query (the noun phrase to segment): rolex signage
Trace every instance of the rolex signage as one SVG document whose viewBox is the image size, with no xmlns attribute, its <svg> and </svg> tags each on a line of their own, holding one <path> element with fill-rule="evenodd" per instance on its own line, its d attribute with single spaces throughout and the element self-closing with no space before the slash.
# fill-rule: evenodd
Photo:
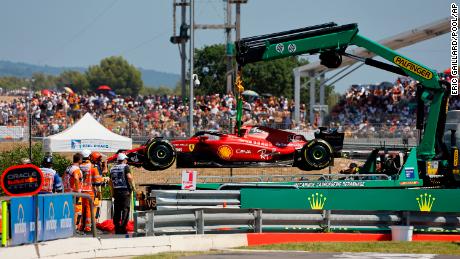
<svg viewBox="0 0 460 259">
<path fill-rule="evenodd" d="M 438 212 L 460 212 L 460 203 L 456 202 L 456 197 L 460 197 L 460 189 L 295 189 L 241 189 L 241 208 L 250 209 L 281 209 L 304 210 L 380 210 L 403 211 Z"/>
<path fill-rule="evenodd" d="M 322 195 L 324 194 L 314 193 L 316 194 L 312 194 L 308 199 L 310 207 L 313 210 L 321 210 L 323 209 L 327 198 L 324 196 Z"/>
</svg>

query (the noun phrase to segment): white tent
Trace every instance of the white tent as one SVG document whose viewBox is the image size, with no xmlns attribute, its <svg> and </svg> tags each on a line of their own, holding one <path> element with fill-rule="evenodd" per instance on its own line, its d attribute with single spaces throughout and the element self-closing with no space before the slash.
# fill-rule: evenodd
<svg viewBox="0 0 460 259">
<path fill-rule="evenodd" d="M 132 149 L 132 139 L 115 134 L 106 128 L 97 121 L 94 118 L 90 113 L 86 113 L 82 118 L 73 125 L 62 132 L 51 136 L 45 137 L 43 141 L 44 143 L 43 148 L 45 152 L 77 152 L 86 149 L 93 151 L 104 152 L 115 152 L 120 149 Z"/>
</svg>

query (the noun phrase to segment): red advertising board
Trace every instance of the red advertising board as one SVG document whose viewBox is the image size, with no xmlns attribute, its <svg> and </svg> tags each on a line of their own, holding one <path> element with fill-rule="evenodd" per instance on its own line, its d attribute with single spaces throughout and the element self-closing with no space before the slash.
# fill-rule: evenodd
<svg viewBox="0 0 460 259">
<path fill-rule="evenodd" d="M 41 170 L 36 166 L 31 164 L 21 165 L 12 166 L 6 169 L 2 174 L 0 179 L 0 183 L 1 187 L 7 195 L 12 196 L 36 195 L 42 188 L 43 182 L 43 174 Z"/>
</svg>

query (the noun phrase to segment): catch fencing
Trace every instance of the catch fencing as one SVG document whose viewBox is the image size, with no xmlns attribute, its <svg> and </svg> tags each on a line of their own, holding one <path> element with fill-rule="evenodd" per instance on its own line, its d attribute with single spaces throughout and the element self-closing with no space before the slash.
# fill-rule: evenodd
<svg viewBox="0 0 460 259">
<path fill-rule="evenodd" d="M 394 147 L 411 146 L 415 146 L 417 142 L 417 136 L 418 132 L 414 125 L 400 126 L 393 126 L 385 124 L 370 124 L 362 127 L 354 125 L 345 125 L 340 127 L 338 130 L 345 133 L 344 146 L 362 146 L 371 145 L 376 147 L 383 146 Z M 127 130 L 123 131 L 125 135 L 130 137 L 133 139 L 133 143 L 142 144 L 144 143 L 152 136 L 150 131 L 128 128 Z M 305 136 L 306 139 L 313 139 L 316 130 L 312 128 L 297 128 L 287 127 L 283 124 L 269 124 L 271 125 L 265 125 L 275 129 L 280 129 L 290 131 Z M 232 132 L 234 126 L 222 125 L 217 128 L 223 132 Z M 168 136 L 168 130 L 162 130 L 167 133 L 161 135 L 167 138 L 172 138 L 176 139 L 185 137 L 177 136 Z M 201 129 L 195 128 L 195 131 L 202 130 L 210 130 L 207 128 L 203 128 Z M 332 125 L 328 128 L 337 128 Z"/>
<path fill-rule="evenodd" d="M 385 146 L 389 147 L 416 146 L 417 132 L 414 125 L 409 125 L 367 124 L 365 125 L 342 125 L 338 127 L 339 130 L 345 133 L 344 145 L 353 147 L 370 147 L 367 145 L 372 145 L 372 147 Z M 162 136 L 168 139 L 178 139 L 185 138 L 186 127 L 178 122 L 173 122 L 170 127 L 166 126 L 156 129 L 141 127 L 141 123 L 119 122 L 112 119 L 107 119 L 105 115 L 101 120 L 101 123 L 108 128 L 118 134 L 131 137 L 134 144 L 143 144 L 150 138 L 154 136 Z M 44 137 L 61 132 L 69 125 L 60 122 L 56 119 L 50 120 L 44 123 L 31 119 L 32 138 L 35 140 L 40 140 Z M 17 126 L 0 126 L 0 141 L 14 141 L 16 142 L 27 141 L 29 136 L 29 128 L 27 123 L 22 123 L 25 125 Z M 308 139 L 314 138 L 315 129 L 306 127 L 299 128 L 281 123 L 272 123 L 265 125 L 273 128 L 286 130 L 303 135 Z M 234 128 L 234 121 L 230 124 L 223 124 L 213 128 L 203 127 L 196 127 L 195 130 L 212 130 L 216 129 L 225 132 L 231 132 Z M 337 125 L 324 125 L 332 128 L 337 128 Z M 14 133 L 11 133 L 12 129 L 14 129 Z"/>
<path fill-rule="evenodd" d="M 28 133 L 24 127 L 16 126 L 0 126 L 0 141 L 25 141 L 27 136 L 28 136 Z"/>
</svg>

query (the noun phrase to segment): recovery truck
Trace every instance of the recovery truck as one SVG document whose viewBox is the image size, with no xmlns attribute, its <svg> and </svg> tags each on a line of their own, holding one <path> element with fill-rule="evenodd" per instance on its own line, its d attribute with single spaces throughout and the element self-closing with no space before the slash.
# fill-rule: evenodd
<svg viewBox="0 0 460 259">
<path fill-rule="evenodd" d="M 236 42 L 236 58 L 238 65 L 238 71 L 236 83 L 238 103 L 237 118 L 238 131 L 241 123 L 242 92 L 244 88 L 242 84 L 241 72 L 245 64 L 276 59 L 304 54 L 319 54 L 320 63 L 328 68 L 337 68 L 341 65 L 342 57 L 352 58 L 371 66 L 403 76 L 408 76 L 418 81 L 416 92 L 417 104 L 417 120 L 416 127 L 419 132 L 419 138 L 418 145 L 413 148 L 405 148 L 394 154 L 389 154 L 385 148 L 378 148 L 372 151 L 364 164 L 356 174 L 348 175 L 333 174 L 322 176 L 314 180 L 303 179 L 282 183 L 288 185 L 294 185 L 300 188 L 381 188 L 436 187 L 457 187 L 460 180 L 459 153 L 456 143 L 455 129 L 451 131 L 451 141 L 449 149 L 444 142 L 445 127 L 450 91 L 450 83 L 441 79 L 437 72 L 421 64 L 359 34 L 357 24 L 338 25 L 333 22 L 319 25 L 276 33 L 244 38 Z M 358 57 L 346 51 L 351 46 L 361 47 L 390 62 L 386 63 L 370 58 Z M 244 185 L 234 184 L 226 184 L 224 188 L 240 188 Z M 263 184 L 257 183 L 258 187 L 268 187 L 270 183 Z M 381 166 L 377 164 L 377 160 L 381 160 Z"/>
<path fill-rule="evenodd" d="M 405 224 L 409 224 L 409 212 L 416 212 L 424 216 L 429 212 L 441 216 L 455 213 L 453 222 L 459 222 L 455 215 L 460 212 L 459 157 L 455 131 L 460 123 L 458 111 L 450 111 L 447 117 L 450 83 L 441 79 L 435 71 L 411 59 L 360 35 L 357 24 L 338 25 L 333 22 L 289 31 L 245 38 L 236 42 L 236 57 L 238 64 L 238 71 L 236 83 L 237 93 L 237 135 L 243 134 L 245 130 L 241 126 L 243 84 L 241 74 L 244 64 L 304 54 L 319 54 L 321 64 L 329 68 L 339 68 L 343 56 L 359 60 L 368 65 L 404 76 L 408 76 L 418 81 L 416 92 L 417 106 L 417 114 L 418 146 L 411 148 L 403 148 L 391 153 L 384 147 L 373 150 L 363 165 L 351 174 L 339 174 L 335 173 L 321 175 L 259 176 L 263 179 L 257 182 L 197 183 L 197 189 L 240 190 L 240 207 L 245 209 L 290 210 L 321 210 L 325 219 L 331 210 L 376 211 L 404 211 L 402 218 L 406 218 Z M 346 50 L 351 46 L 362 47 L 389 62 L 383 62 L 370 58 L 363 58 L 351 54 Z M 155 186 L 154 189 L 176 189 L 181 187 L 169 185 L 170 186 Z M 448 231 L 459 233 L 460 229 L 453 224 Z M 431 231 L 431 226 L 424 226 L 416 231 Z M 444 142 L 444 136 L 450 135 L 449 148 Z M 445 135 L 446 126 L 450 131 Z"/>
</svg>

